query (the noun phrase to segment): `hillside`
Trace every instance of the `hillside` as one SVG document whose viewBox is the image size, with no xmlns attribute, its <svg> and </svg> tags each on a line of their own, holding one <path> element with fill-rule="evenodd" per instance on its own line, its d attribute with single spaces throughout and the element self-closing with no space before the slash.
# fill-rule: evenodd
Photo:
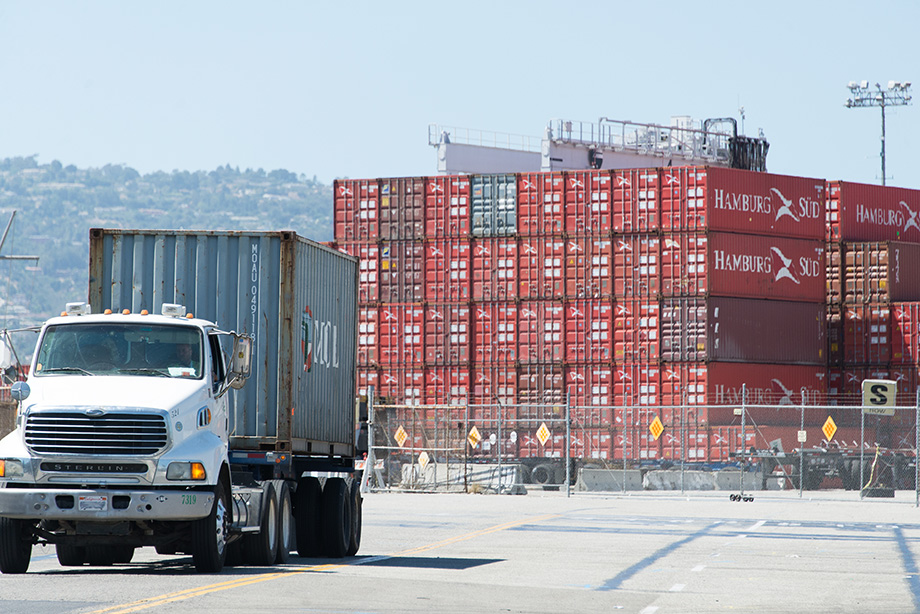
<svg viewBox="0 0 920 614">
<path fill-rule="evenodd" d="M 18 213 L 0 255 L 38 255 L 39 262 L 0 260 L 0 327 L 9 328 L 36 324 L 60 311 L 66 302 L 86 299 L 88 282 L 88 234 L 91 227 L 229 230 L 291 230 L 317 241 L 332 241 L 332 187 L 282 169 L 270 171 L 221 167 L 209 172 L 172 171 L 143 175 L 124 165 L 107 165 L 102 168 L 81 169 L 55 161 L 39 166 L 34 156 L 0 159 L 0 223 L 4 228 L 14 210 Z"/>
</svg>

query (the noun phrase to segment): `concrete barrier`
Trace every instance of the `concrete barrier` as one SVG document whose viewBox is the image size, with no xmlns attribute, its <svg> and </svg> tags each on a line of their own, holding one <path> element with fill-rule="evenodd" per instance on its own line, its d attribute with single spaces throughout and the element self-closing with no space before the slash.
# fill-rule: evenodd
<svg viewBox="0 0 920 614">
<path fill-rule="evenodd" d="M 648 471 L 643 477 L 643 489 L 649 490 L 716 490 L 714 472 L 694 471 L 683 471 L 670 469 Z"/>
<path fill-rule="evenodd" d="M 454 492 L 462 492 L 466 489 L 498 492 L 500 486 L 503 493 L 518 494 L 527 494 L 522 478 L 522 464 L 502 464 L 500 477 L 498 464 L 493 464 L 429 463 L 424 468 L 418 463 L 402 465 L 400 488 L 419 490 L 432 490 Z"/>
<path fill-rule="evenodd" d="M 740 470 L 705 471 L 685 470 L 682 477 L 680 469 L 671 469 L 665 470 L 626 470 L 626 490 L 653 490 L 657 491 L 680 490 L 717 490 L 736 491 L 740 490 Z M 620 470 L 592 469 L 583 468 L 578 471 L 575 491 L 607 491 L 614 492 L 623 490 L 624 472 Z M 744 489 L 754 491 L 763 489 L 763 474 L 758 472 L 746 472 L 744 478 Z M 784 478 L 768 477 L 766 487 L 771 490 L 780 490 L 783 484 Z"/>
<path fill-rule="evenodd" d="M 579 468 L 575 487 L 575 491 L 622 491 L 625 477 L 625 490 L 635 491 L 643 489 L 643 481 L 641 471 L 637 470 L 613 470 L 601 469 Z"/>
</svg>

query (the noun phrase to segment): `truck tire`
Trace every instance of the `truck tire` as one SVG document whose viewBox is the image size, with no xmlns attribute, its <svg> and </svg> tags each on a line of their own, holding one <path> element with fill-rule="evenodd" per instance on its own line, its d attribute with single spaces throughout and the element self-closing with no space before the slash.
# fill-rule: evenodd
<svg viewBox="0 0 920 614">
<path fill-rule="evenodd" d="M 229 496 L 225 484 L 220 480 L 214 489 L 214 502 L 209 515 L 192 523 L 191 537 L 192 555 L 196 571 L 200 573 L 218 573 L 222 570 L 227 550 L 227 540 L 231 519 L 231 512 Z"/>
<path fill-rule="evenodd" d="M 353 501 L 345 480 L 341 478 L 328 478 L 322 492 L 322 520 L 325 554 L 332 558 L 341 558 L 345 557 L 351 544 L 353 528 Z"/>
<path fill-rule="evenodd" d="M 285 480 L 272 480 L 277 497 L 278 525 L 278 551 L 275 562 L 281 564 L 289 562 L 291 551 L 296 549 L 296 542 L 294 532 L 294 524 L 293 507 L 290 486 Z"/>
<path fill-rule="evenodd" d="M 296 540 L 298 554 L 302 557 L 316 557 L 321 555 L 320 530 L 320 507 L 322 490 L 318 479 L 311 477 L 306 477 L 299 480 L 295 496 L 294 515 Z"/>
<path fill-rule="evenodd" d="M 259 532 L 255 534 L 244 534 L 242 541 L 242 547 L 243 559 L 245 563 L 258 566 L 266 566 L 274 564 L 278 549 L 278 510 L 275 489 L 271 482 L 267 481 L 262 484 L 262 499 Z"/>
<path fill-rule="evenodd" d="M 135 553 L 136 549 L 134 546 L 123 545 L 113 546 L 115 552 L 114 563 L 119 564 L 127 564 L 131 562 Z"/>
<path fill-rule="evenodd" d="M 85 547 L 85 559 L 88 564 L 92 566 L 110 566 L 114 564 L 117 557 L 116 546 L 104 545 L 92 545 Z"/>
<path fill-rule="evenodd" d="M 533 468 L 531 475 L 532 482 L 541 485 L 546 485 L 555 483 L 555 470 L 552 464 L 540 464 Z"/>
<path fill-rule="evenodd" d="M 362 528 L 362 510 L 363 498 L 360 491 L 360 481 L 356 479 L 352 481 L 350 492 L 350 504 L 353 510 L 352 534 L 346 556 L 353 556 L 359 551 Z"/>
<path fill-rule="evenodd" d="M 31 525 L 25 520 L 4 517 L 0 517 L 0 572 L 6 574 L 25 573 L 28 569 L 30 563 L 32 547 L 31 538 Z"/>
<path fill-rule="evenodd" d="M 82 566 L 86 560 L 86 548 L 82 546 L 75 546 L 63 544 L 56 544 L 55 546 L 58 561 L 61 566 Z"/>
</svg>

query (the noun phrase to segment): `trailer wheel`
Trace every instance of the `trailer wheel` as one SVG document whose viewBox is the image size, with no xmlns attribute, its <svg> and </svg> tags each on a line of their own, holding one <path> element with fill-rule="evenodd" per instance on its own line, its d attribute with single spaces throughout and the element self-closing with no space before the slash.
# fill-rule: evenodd
<svg viewBox="0 0 920 614">
<path fill-rule="evenodd" d="M 116 550 L 116 546 L 102 545 L 94 545 L 85 547 L 85 558 L 87 563 L 92 566 L 110 566 L 115 563 L 117 555 Z"/>
<path fill-rule="evenodd" d="M 290 558 L 290 552 L 296 548 L 296 542 L 294 534 L 294 521 L 292 500 L 290 487 L 285 480 L 272 480 L 277 497 L 278 525 L 278 550 L 275 562 L 280 564 L 287 563 Z"/>
<path fill-rule="evenodd" d="M 322 490 L 319 481 L 313 477 L 306 477 L 299 480 L 295 495 L 294 515 L 295 523 L 295 531 L 298 554 L 302 557 L 316 557 L 321 554 L 319 521 L 321 517 L 320 511 L 321 497 Z"/>
<path fill-rule="evenodd" d="M 242 542 L 242 549 L 244 561 L 250 564 L 261 566 L 266 566 L 274 564 L 278 549 L 278 512 L 276 495 L 274 487 L 270 481 L 262 484 L 262 500 L 259 533 L 244 535 Z"/>
<path fill-rule="evenodd" d="M 55 546 L 58 561 L 61 566 L 82 566 L 86 560 L 86 548 L 82 546 L 75 546 L 63 544 L 56 544 Z"/>
<path fill-rule="evenodd" d="M 536 484 L 545 485 L 554 483 L 555 471 L 552 465 L 548 464 L 539 464 L 532 470 L 531 477 L 532 481 Z"/>
<path fill-rule="evenodd" d="M 322 492 L 322 518 L 323 532 L 325 539 L 325 553 L 332 558 L 343 558 L 347 553 L 351 543 L 353 524 L 353 508 L 351 504 L 352 500 L 345 480 L 341 478 L 328 478 Z"/>
<path fill-rule="evenodd" d="M 214 490 L 214 501 L 211 511 L 207 517 L 194 521 L 192 525 L 191 541 L 193 561 L 197 572 L 202 573 L 219 573 L 223 567 L 227 549 L 227 538 L 231 521 L 231 514 L 229 496 L 224 482 L 219 481 Z"/>
<path fill-rule="evenodd" d="M 6 574 L 25 573 L 28 569 L 30 563 L 32 547 L 31 539 L 32 535 L 31 526 L 27 521 L 20 519 L 0 517 L 0 572 Z"/>
<path fill-rule="evenodd" d="M 346 556 L 353 556 L 359 551 L 362 528 L 362 510 L 363 498 L 360 491 L 360 480 L 353 480 L 351 485 L 349 503 L 352 507 L 352 533 L 348 548 L 346 552 Z"/>
<path fill-rule="evenodd" d="M 113 546 L 115 552 L 114 563 L 121 564 L 127 564 L 131 562 L 134 556 L 136 549 L 134 546 L 123 545 Z"/>
</svg>

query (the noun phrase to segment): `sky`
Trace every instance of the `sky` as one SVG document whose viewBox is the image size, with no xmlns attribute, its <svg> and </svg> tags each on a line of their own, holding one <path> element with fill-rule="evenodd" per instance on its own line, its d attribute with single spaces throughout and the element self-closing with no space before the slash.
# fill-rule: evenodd
<svg viewBox="0 0 920 614">
<path fill-rule="evenodd" d="M 668 125 L 671 116 L 688 115 L 696 119 L 736 117 L 745 109 L 744 132 L 753 137 L 762 129 L 770 144 L 767 165 L 769 172 L 868 183 L 880 183 L 880 108 L 845 109 L 849 81 L 911 81 L 920 93 L 920 1 L 772 1 L 768 2 L 465 0 L 461 2 L 299 1 L 171 0 L 91 1 L 0 0 L 0 158 L 35 155 L 41 165 L 56 160 L 83 168 L 122 163 L 143 173 L 208 170 L 224 165 L 270 171 L 281 168 L 329 183 L 337 177 L 363 178 L 437 174 L 436 150 L 428 145 L 428 126 L 433 124 L 537 137 L 554 118 L 596 123 L 599 117 Z M 887 184 L 920 189 L 916 144 L 920 143 L 920 106 L 887 108 Z"/>
</svg>

